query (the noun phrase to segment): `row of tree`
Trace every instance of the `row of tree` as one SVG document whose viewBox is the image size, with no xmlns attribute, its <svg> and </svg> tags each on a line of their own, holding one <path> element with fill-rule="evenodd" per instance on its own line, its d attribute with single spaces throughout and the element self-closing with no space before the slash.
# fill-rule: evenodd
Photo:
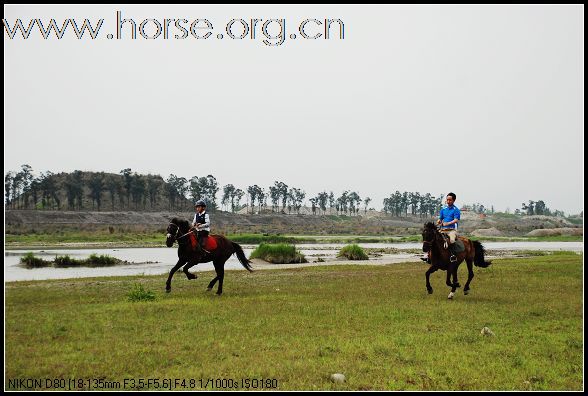
<svg viewBox="0 0 588 396">
<path fill-rule="evenodd" d="M 36 177 L 30 165 L 24 164 L 19 172 L 10 171 L 5 176 L 5 206 L 12 209 L 38 209 L 101 210 L 105 203 L 110 210 L 191 210 L 194 202 L 203 198 L 211 211 L 219 209 L 216 199 L 219 188 L 216 178 L 211 175 L 203 177 L 195 176 L 189 179 L 171 174 L 165 180 L 159 175 L 141 175 L 126 167 L 117 174 L 101 172 L 83 172 L 77 169 L 71 173 L 42 172 Z M 277 181 L 266 189 L 255 184 L 243 190 L 227 183 L 222 189 L 220 209 L 235 212 L 247 208 L 248 214 L 266 210 L 285 213 L 300 213 L 307 195 L 301 188 L 291 187 L 281 181 Z M 445 196 L 435 197 L 429 193 L 397 191 L 383 200 L 383 211 L 394 216 L 435 216 L 443 204 Z M 361 198 L 358 192 L 345 190 L 338 197 L 332 192 L 324 191 L 309 199 L 312 214 L 318 215 L 333 214 L 359 214 L 362 208 L 366 212 L 371 201 L 370 197 Z M 522 209 L 515 210 L 516 214 L 565 216 L 562 211 L 551 211 L 542 200 L 534 201 L 530 200 L 528 204 L 522 203 Z M 463 205 L 462 210 L 471 210 L 477 213 L 487 213 L 483 204 Z"/>
<path fill-rule="evenodd" d="M 555 210 L 553 211 L 548 208 L 543 200 L 534 201 L 529 199 L 528 204 L 524 203 L 521 204 L 521 209 L 516 209 L 514 214 L 538 215 L 555 216 L 564 217 L 564 212 L 559 210 Z"/>
<path fill-rule="evenodd" d="M 215 178 L 192 178 L 189 184 L 172 175 L 165 182 L 160 175 L 141 175 L 128 168 L 122 170 L 117 174 L 101 172 L 83 172 L 77 169 L 71 173 L 63 173 L 55 174 L 51 171 L 41 172 L 39 176 L 35 177 L 29 165 L 22 165 L 21 170 L 17 172 L 8 172 L 5 176 L 5 204 L 8 209 L 62 209 L 77 210 L 94 209 L 101 210 L 105 200 L 111 210 L 133 209 L 138 210 L 152 210 L 188 208 L 192 205 L 185 197 L 189 190 L 193 196 L 207 196 Z"/>
<path fill-rule="evenodd" d="M 442 206 L 445 196 L 443 195 L 436 197 L 429 193 L 423 194 L 416 192 L 401 192 L 397 190 L 395 193 L 384 199 L 384 206 L 383 211 L 399 217 L 400 216 L 408 216 L 409 213 L 414 216 L 418 215 L 422 217 L 429 216 L 434 216 L 438 213 Z"/>
</svg>

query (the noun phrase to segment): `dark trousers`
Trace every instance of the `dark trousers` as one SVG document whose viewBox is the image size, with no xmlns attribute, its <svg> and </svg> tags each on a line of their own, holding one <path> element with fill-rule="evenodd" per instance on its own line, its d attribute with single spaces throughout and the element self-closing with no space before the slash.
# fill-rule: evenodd
<svg viewBox="0 0 588 396">
<path fill-rule="evenodd" d="M 202 249 L 204 249 L 206 238 L 208 237 L 209 233 L 209 231 L 197 231 L 197 239 L 199 244 Z"/>
</svg>

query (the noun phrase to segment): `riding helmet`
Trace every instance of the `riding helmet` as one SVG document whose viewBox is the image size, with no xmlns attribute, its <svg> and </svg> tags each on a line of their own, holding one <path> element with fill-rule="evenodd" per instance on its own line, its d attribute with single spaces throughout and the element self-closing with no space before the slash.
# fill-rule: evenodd
<svg viewBox="0 0 588 396">
<path fill-rule="evenodd" d="M 205 201 L 201 200 L 198 200 L 195 204 L 196 208 L 198 206 L 206 207 L 206 205 Z"/>
</svg>

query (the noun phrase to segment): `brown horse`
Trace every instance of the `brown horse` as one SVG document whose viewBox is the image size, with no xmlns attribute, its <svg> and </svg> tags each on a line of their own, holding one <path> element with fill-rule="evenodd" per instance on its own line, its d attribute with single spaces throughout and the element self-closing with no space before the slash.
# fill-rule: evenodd
<svg viewBox="0 0 588 396">
<path fill-rule="evenodd" d="M 467 238 L 462 237 L 458 237 L 463 243 L 465 248 L 463 252 L 455 254 L 457 260 L 452 262 L 450 259 L 450 253 L 447 247 L 448 242 L 432 222 L 427 222 L 424 226 L 422 234 L 423 240 L 423 252 L 430 252 L 430 257 L 431 265 L 426 274 L 426 285 L 428 293 L 432 294 L 433 290 L 430 284 L 429 275 L 439 269 L 447 271 L 446 284 L 452 288 L 450 293 L 447 298 L 451 300 L 454 296 L 456 288 L 460 287 L 457 278 L 458 266 L 465 260 L 468 267 L 468 279 L 464 288 L 464 294 L 467 295 L 470 289 L 470 283 L 474 276 L 472 263 L 483 268 L 488 267 L 491 263 L 484 260 L 485 249 L 479 241 L 472 241 Z M 453 275 L 453 284 L 449 279 Z"/>
<path fill-rule="evenodd" d="M 166 292 L 171 292 L 171 281 L 174 274 L 180 267 L 184 266 L 183 271 L 188 279 L 192 280 L 198 277 L 187 270 L 198 263 L 203 263 L 212 261 L 217 275 L 208 285 L 207 291 L 211 291 L 217 280 L 219 283 L 216 295 L 221 295 L 224 277 L 224 264 L 232 254 L 236 254 L 239 261 L 250 273 L 253 270 L 240 245 L 231 241 L 220 235 L 209 235 L 209 238 L 214 238 L 216 242 L 217 247 L 209 252 L 205 252 L 199 247 L 193 231 L 190 227 L 188 221 L 175 218 L 173 218 L 167 228 L 166 246 L 171 248 L 176 240 L 178 243 L 178 255 L 179 259 L 175 266 L 170 271 L 166 284 Z"/>
</svg>

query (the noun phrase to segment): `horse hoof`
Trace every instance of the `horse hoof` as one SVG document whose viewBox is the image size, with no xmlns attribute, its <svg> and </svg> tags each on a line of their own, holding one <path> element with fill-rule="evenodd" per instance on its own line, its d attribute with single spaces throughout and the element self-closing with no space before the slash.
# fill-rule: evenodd
<svg viewBox="0 0 588 396">
<path fill-rule="evenodd" d="M 453 291 L 452 293 L 451 291 L 448 296 L 448 299 L 451 299 L 449 300 L 453 299 L 454 295 Z"/>
<path fill-rule="evenodd" d="M 469 294 L 469 290 L 464 290 L 464 295 L 468 295 Z"/>
<path fill-rule="evenodd" d="M 213 289 L 210 287 L 205 290 L 208 292 L 212 290 Z"/>
<path fill-rule="evenodd" d="M 428 294 L 432 294 L 433 293 L 433 289 L 428 289 L 427 292 L 428 290 Z"/>
<path fill-rule="evenodd" d="M 170 293 L 171 292 L 171 288 L 166 288 L 165 292 L 166 290 L 166 293 Z"/>
<path fill-rule="evenodd" d="M 222 292 L 217 292 L 216 294 L 217 296 L 221 296 L 222 294 Z"/>
</svg>

